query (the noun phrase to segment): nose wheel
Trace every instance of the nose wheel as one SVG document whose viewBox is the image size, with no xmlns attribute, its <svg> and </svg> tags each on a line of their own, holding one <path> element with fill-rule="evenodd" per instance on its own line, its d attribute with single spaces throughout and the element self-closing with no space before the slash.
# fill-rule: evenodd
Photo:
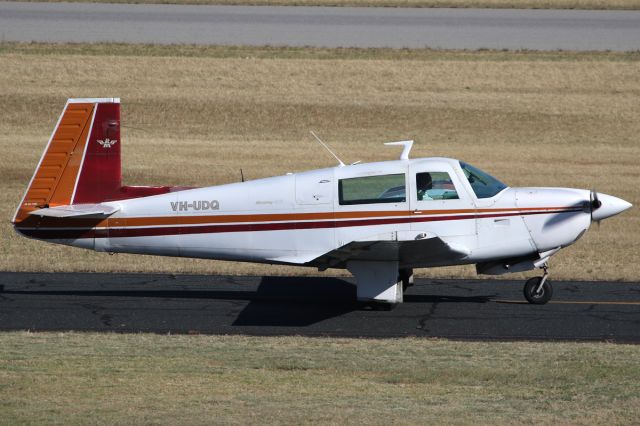
<svg viewBox="0 0 640 426">
<path fill-rule="evenodd" d="M 550 282 L 547 280 L 548 274 L 547 267 L 543 266 L 544 272 L 543 277 L 535 277 L 526 281 L 524 288 L 524 296 L 527 301 L 532 304 L 542 305 L 547 303 L 552 297 L 553 293 L 553 289 Z"/>
</svg>

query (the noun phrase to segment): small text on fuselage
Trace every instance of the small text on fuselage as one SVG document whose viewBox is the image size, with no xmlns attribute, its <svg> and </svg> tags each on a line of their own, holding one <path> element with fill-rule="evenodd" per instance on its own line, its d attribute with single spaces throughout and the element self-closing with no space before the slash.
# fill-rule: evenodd
<svg viewBox="0 0 640 426">
<path fill-rule="evenodd" d="M 174 212 L 181 211 L 194 211 L 215 210 L 219 210 L 219 204 L 218 200 L 195 200 L 193 201 L 184 201 L 170 202 L 171 207 Z"/>
</svg>

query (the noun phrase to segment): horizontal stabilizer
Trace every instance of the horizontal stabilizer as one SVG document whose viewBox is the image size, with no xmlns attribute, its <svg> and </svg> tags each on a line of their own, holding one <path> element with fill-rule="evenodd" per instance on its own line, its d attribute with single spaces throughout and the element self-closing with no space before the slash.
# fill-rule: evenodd
<svg viewBox="0 0 640 426">
<path fill-rule="evenodd" d="M 53 217 L 57 218 L 80 217 L 92 216 L 95 217 L 107 217 L 118 211 L 118 208 L 102 204 L 79 204 L 75 205 L 66 205 L 40 209 L 29 212 L 30 215 Z"/>
</svg>

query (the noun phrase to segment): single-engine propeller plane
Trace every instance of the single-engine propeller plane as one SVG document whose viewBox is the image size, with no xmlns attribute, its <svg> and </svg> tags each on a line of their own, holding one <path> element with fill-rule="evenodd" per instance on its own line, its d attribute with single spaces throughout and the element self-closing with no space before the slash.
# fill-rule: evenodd
<svg viewBox="0 0 640 426">
<path fill-rule="evenodd" d="M 346 267 L 356 278 L 358 300 L 389 305 L 403 302 L 403 290 L 413 282 L 413 269 L 449 265 L 475 264 L 479 274 L 501 274 L 542 268 L 544 275 L 526 281 L 523 294 L 530 303 L 543 304 L 550 300 L 553 291 L 547 276 L 547 262 L 552 255 L 577 241 L 592 224 L 631 208 L 631 204 L 618 198 L 588 190 L 561 188 L 512 188 L 466 162 L 447 158 L 408 159 L 412 141 L 393 142 L 404 147 L 399 160 L 339 166 L 237 183 L 198 188 L 162 186 L 122 186 L 121 178 L 120 100 L 116 98 L 68 100 L 12 221 L 16 230 L 26 237 L 103 252 L 160 255 L 317 267 L 321 270 Z"/>
</svg>

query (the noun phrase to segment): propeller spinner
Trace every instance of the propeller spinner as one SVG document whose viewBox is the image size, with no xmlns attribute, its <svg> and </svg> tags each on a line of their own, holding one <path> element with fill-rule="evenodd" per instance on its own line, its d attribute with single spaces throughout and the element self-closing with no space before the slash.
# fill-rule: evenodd
<svg viewBox="0 0 640 426">
<path fill-rule="evenodd" d="M 591 220 L 597 222 L 620 213 L 630 208 L 632 204 L 622 199 L 605 194 L 599 194 L 595 191 L 591 191 L 590 202 Z"/>
</svg>

